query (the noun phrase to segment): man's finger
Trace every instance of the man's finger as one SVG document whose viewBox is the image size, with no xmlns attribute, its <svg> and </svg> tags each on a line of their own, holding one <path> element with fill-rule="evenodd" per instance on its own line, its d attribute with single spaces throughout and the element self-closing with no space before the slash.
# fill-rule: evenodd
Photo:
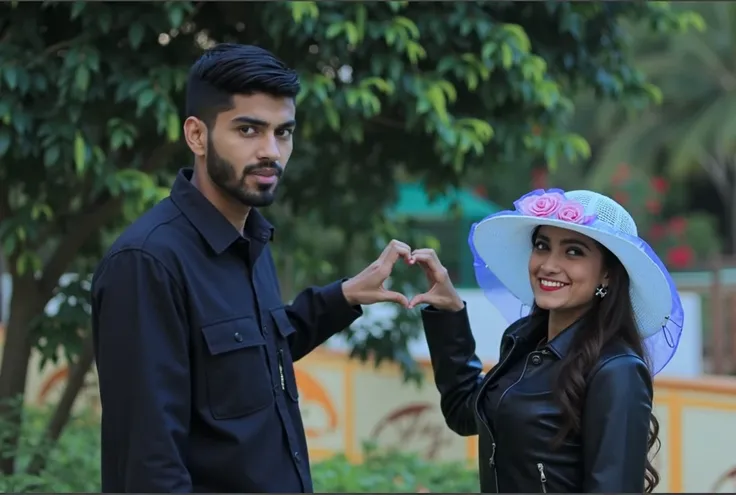
<svg viewBox="0 0 736 495">
<path fill-rule="evenodd" d="M 409 308 L 409 302 L 407 298 L 403 294 L 393 291 L 384 290 L 382 295 L 385 302 L 394 302 L 401 305 L 406 308 Z"/>
<path fill-rule="evenodd" d="M 391 240 L 379 257 L 378 261 L 382 264 L 393 264 L 397 261 L 399 257 L 403 257 L 408 262 L 411 258 L 411 249 L 407 244 L 397 240 Z"/>
<path fill-rule="evenodd" d="M 411 309 L 415 308 L 416 306 L 420 304 L 427 303 L 426 298 L 426 293 L 422 293 L 415 296 L 409 301 L 408 308 Z"/>
</svg>

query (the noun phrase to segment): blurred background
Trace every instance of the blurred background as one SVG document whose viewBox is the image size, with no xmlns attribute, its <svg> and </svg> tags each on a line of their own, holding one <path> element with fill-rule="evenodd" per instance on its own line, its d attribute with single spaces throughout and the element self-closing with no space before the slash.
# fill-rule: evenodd
<svg viewBox="0 0 736 495">
<path fill-rule="evenodd" d="M 302 75 L 295 149 L 276 204 L 263 212 L 281 231 L 272 244 L 287 301 L 304 287 L 351 275 L 373 259 L 391 237 L 437 249 L 468 304 L 479 353 L 489 368 L 496 361 L 503 322 L 476 286 L 467 239 L 470 226 L 534 188 L 592 189 L 613 197 L 634 215 L 640 233 L 672 270 L 687 316 L 678 355 L 657 378 L 655 398 L 663 445 L 655 460 L 662 476 L 659 492 L 736 492 L 736 272 L 736 22 L 736 2 L 631 3 L 503 2 L 157 2 L 9 2 L 0 3 L 0 326 L 3 345 L 0 386 L 0 492 L 99 492 L 99 407 L 91 344 L 88 296 L 90 275 L 112 239 L 141 213 L 167 195 L 177 169 L 192 164 L 181 138 L 186 70 L 206 48 L 223 41 L 258 44 L 274 52 Z M 317 492 L 478 492 L 476 439 L 456 437 L 444 424 L 417 313 L 375 305 L 354 326 L 296 365 Z M 410 294 L 424 289 L 417 273 L 398 267 L 391 284 Z"/>
</svg>

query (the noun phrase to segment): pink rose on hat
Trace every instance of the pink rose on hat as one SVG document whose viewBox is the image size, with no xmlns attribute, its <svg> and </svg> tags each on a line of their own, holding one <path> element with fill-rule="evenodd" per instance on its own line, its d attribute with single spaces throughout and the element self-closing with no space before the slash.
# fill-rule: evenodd
<svg viewBox="0 0 736 495">
<path fill-rule="evenodd" d="M 586 223 L 586 217 L 584 213 L 584 208 L 580 202 L 568 200 L 561 205 L 556 214 L 558 219 L 568 222 L 579 224 L 583 224 Z"/>
<path fill-rule="evenodd" d="M 552 216 L 556 213 L 566 200 L 563 194 L 555 191 L 545 192 L 542 190 L 537 190 L 517 200 L 514 204 L 517 210 L 523 214 L 538 217 L 548 217 Z"/>
</svg>

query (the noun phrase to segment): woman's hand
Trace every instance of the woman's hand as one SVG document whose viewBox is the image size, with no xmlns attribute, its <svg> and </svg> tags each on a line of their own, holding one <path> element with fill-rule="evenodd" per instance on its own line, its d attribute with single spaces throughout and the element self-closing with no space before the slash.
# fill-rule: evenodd
<svg viewBox="0 0 736 495">
<path fill-rule="evenodd" d="M 417 295 L 409 301 L 409 309 L 413 308 L 422 303 L 430 305 L 439 310 L 450 311 L 456 312 L 464 309 L 464 303 L 454 287 L 450 278 L 447 270 L 441 263 L 434 249 L 419 249 L 412 252 L 410 262 L 412 264 L 418 264 L 424 271 L 430 288 L 428 291 Z"/>
</svg>

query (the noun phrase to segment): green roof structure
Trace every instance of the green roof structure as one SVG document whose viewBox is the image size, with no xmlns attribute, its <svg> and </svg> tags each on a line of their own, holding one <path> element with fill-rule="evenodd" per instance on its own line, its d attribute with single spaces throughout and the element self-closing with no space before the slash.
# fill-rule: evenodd
<svg viewBox="0 0 736 495">
<path fill-rule="evenodd" d="M 399 186 L 397 203 L 389 210 L 389 215 L 393 217 L 401 217 L 419 220 L 445 218 L 452 213 L 453 205 L 460 207 L 462 218 L 481 219 L 502 209 L 500 206 L 477 195 L 468 189 L 452 189 L 443 195 L 431 199 L 421 183 L 404 183 Z"/>
<path fill-rule="evenodd" d="M 500 206 L 483 198 L 466 188 L 453 188 L 431 199 L 422 183 L 404 183 L 398 186 L 398 197 L 394 206 L 387 211 L 388 218 L 408 220 L 412 223 L 440 241 L 440 255 L 457 287 L 476 287 L 472 256 L 467 244 L 467 238 L 472 224 L 481 220 L 491 214 L 503 210 Z M 460 216 L 455 215 L 459 211 Z"/>
</svg>

